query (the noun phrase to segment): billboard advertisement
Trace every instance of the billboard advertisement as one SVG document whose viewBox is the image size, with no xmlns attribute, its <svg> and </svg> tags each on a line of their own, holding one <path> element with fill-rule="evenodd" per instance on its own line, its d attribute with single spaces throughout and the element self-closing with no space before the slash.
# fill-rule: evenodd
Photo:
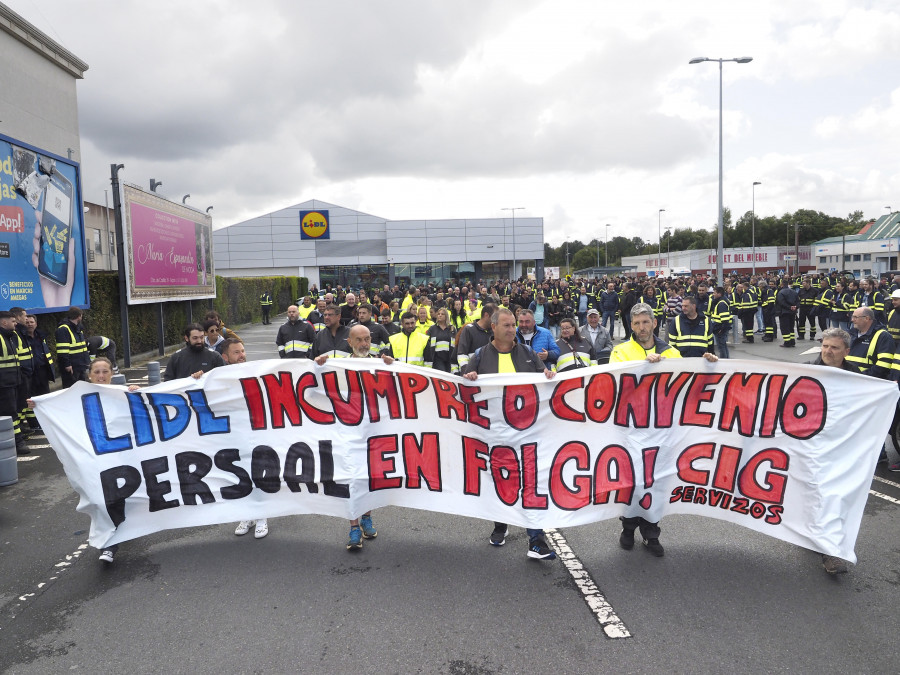
<svg viewBox="0 0 900 675">
<path fill-rule="evenodd" d="M 161 196 L 131 185 L 123 185 L 123 223 L 129 304 L 143 304 L 155 302 L 210 298 L 215 297 L 214 267 L 212 257 L 212 222 L 209 215 L 181 204 L 174 203 Z"/>
<path fill-rule="evenodd" d="M 74 162 L 0 134 L 0 310 L 18 305 L 36 313 L 59 311 L 74 305 L 89 308 L 83 213 L 79 165 Z"/>
</svg>

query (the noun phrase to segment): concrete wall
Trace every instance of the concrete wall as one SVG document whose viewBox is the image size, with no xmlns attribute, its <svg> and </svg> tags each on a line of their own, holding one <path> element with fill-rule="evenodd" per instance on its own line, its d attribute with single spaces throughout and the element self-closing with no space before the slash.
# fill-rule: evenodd
<svg viewBox="0 0 900 675">
<path fill-rule="evenodd" d="M 3 66 L 0 70 L 0 133 L 64 157 L 69 157 L 80 162 L 80 143 L 76 89 L 76 80 L 81 79 L 88 66 L 4 5 L 0 4 L 0 52 L 3 56 Z"/>
</svg>

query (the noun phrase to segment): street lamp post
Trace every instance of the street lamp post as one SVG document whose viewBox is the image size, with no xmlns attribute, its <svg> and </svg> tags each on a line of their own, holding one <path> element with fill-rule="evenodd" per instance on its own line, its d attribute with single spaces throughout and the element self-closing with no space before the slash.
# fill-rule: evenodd
<svg viewBox="0 0 900 675">
<path fill-rule="evenodd" d="M 718 237 L 716 262 L 717 284 L 723 283 L 724 229 L 723 184 L 723 132 L 722 119 L 723 115 L 722 98 L 722 62 L 749 63 L 753 59 L 747 56 L 730 59 L 697 57 L 690 60 L 688 64 L 695 64 L 710 61 L 719 62 L 719 162 Z"/>
<path fill-rule="evenodd" d="M 606 224 L 605 229 L 606 234 L 605 249 L 605 263 L 606 267 L 609 267 L 608 258 L 608 242 L 609 230 L 610 224 Z M 599 255 L 599 250 L 598 253 Z"/>
<path fill-rule="evenodd" d="M 671 236 L 671 227 L 667 226 L 666 230 L 667 234 L 667 257 L 666 262 L 667 268 L 670 264 L 670 258 Z"/>
<path fill-rule="evenodd" d="M 658 216 L 658 262 L 657 267 L 661 269 L 661 213 L 667 209 L 659 209 Z"/>
<path fill-rule="evenodd" d="M 500 209 L 503 210 L 512 211 L 513 248 L 512 267 L 510 273 L 510 281 L 511 283 L 515 275 L 516 259 L 516 244 L 515 221 L 515 212 L 518 210 L 524 210 L 525 207 L 505 207 Z"/>
<path fill-rule="evenodd" d="M 755 240 L 755 187 L 762 184 L 756 180 L 752 185 L 752 191 L 753 195 L 752 200 L 752 275 L 756 275 Z"/>
</svg>

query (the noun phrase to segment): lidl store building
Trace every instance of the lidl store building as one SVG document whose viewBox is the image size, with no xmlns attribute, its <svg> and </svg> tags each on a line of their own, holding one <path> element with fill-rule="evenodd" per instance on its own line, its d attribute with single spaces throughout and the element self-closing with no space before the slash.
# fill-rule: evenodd
<svg viewBox="0 0 900 675">
<path fill-rule="evenodd" d="M 311 200 L 217 230 L 213 234 L 215 272 L 224 276 L 304 276 L 321 289 L 327 284 L 354 287 L 441 282 L 448 279 L 464 280 L 497 279 L 522 275 L 522 261 L 534 261 L 538 279 L 543 277 L 544 234 L 542 217 L 459 219 L 392 220 L 316 200 Z"/>
</svg>

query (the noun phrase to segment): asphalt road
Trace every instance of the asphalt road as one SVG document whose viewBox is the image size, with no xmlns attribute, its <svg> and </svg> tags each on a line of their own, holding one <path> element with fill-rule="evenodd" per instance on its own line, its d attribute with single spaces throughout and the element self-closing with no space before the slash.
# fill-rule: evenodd
<svg viewBox="0 0 900 675">
<path fill-rule="evenodd" d="M 263 540 L 233 536 L 233 524 L 164 532 L 123 544 L 114 566 L 104 566 L 86 543 L 88 518 L 75 512 L 76 497 L 47 441 L 35 437 L 32 454 L 18 463 L 20 482 L 0 490 L 0 670 L 11 673 L 104 672 L 155 673 L 259 672 L 483 674 L 565 672 L 898 673 L 892 646 L 900 613 L 900 476 L 878 468 L 869 498 L 857 545 L 858 565 L 840 578 L 824 574 L 818 554 L 717 520 L 676 516 L 663 520 L 666 557 L 657 560 L 639 546 L 630 552 L 619 549 L 617 520 L 560 531 L 572 552 L 568 564 L 527 560 L 525 532 L 515 527 L 503 548 L 488 546 L 488 521 L 390 507 L 374 512 L 379 536 L 356 555 L 346 552 L 347 523 L 322 515 L 270 519 L 270 535 Z M 250 360 L 274 357 L 275 324 L 241 327 Z M 585 573 L 595 582 L 598 593 L 621 623 L 625 632 L 605 631 L 583 594 Z M 757 343 L 733 348 L 734 358 L 810 360 L 800 352 Z M 147 371 L 137 366 L 126 374 L 136 382 Z"/>
</svg>

